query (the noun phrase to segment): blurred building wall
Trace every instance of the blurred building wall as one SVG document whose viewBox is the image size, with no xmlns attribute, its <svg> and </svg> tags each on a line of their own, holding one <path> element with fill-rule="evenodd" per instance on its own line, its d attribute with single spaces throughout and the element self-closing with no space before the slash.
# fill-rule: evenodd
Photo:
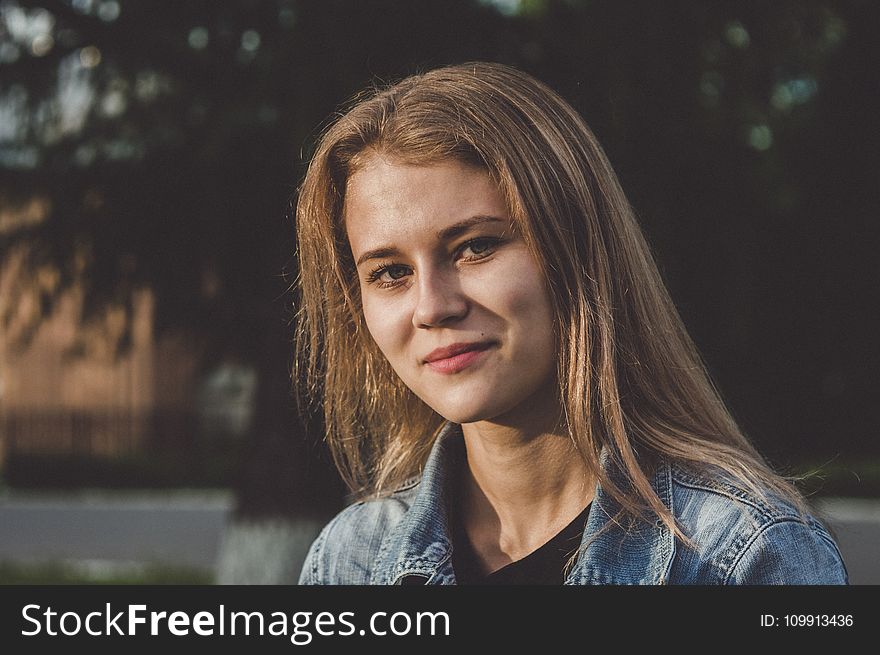
<svg viewBox="0 0 880 655">
<path fill-rule="evenodd" d="M 0 265 L 0 304 L 17 303 L 10 324 L 0 327 L 0 464 L 10 453 L 47 454 L 79 454 L 111 457 L 141 451 L 151 438 L 177 432 L 191 419 L 199 357 L 197 348 L 183 335 L 168 336 L 157 340 L 154 335 L 155 296 L 148 288 L 134 291 L 130 300 L 130 314 L 120 306 L 109 308 L 97 322 L 82 323 L 83 292 L 77 285 L 62 293 L 50 314 L 38 321 L 31 336 L 24 342 L 16 332 L 34 300 L 31 293 L 14 293 L 16 283 L 25 278 L 13 257 Z M 127 329 L 128 347 L 119 348 Z"/>
</svg>

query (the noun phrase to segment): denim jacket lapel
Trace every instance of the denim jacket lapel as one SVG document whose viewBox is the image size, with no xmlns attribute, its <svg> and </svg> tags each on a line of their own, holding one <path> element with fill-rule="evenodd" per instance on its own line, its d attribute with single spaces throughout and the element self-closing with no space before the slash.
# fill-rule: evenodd
<svg viewBox="0 0 880 655">
<path fill-rule="evenodd" d="M 620 506 L 598 485 L 595 497 L 590 509 L 582 541 L 582 547 L 586 547 L 567 578 L 565 585 L 609 584 L 614 585 L 646 585 L 667 584 L 675 552 L 674 534 L 658 519 L 650 523 L 643 521 L 631 524 L 611 523 Z M 672 472 L 668 462 L 664 461 L 656 469 L 651 480 L 653 489 L 665 506 L 673 511 Z M 605 470 L 609 472 L 608 459 L 604 450 L 601 462 Z M 610 473 L 616 479 L 615 472 Z"/>
<path fill-rule="evenodd" d="M 464 447 L 460 424 L 447 423 L 439 433 L 424 469 L 414 499 L 406 515 L 389 533 L 383 541 L 376 562 L 377 584 L 401 584 L 406 578 L 414 576 L 425 579 L 426 584 L 455 584 L 451 561 L 452 548 L 449 515 L 449 487 L 457 478 L 457 468 L 463 456 Z"/>
</svg>

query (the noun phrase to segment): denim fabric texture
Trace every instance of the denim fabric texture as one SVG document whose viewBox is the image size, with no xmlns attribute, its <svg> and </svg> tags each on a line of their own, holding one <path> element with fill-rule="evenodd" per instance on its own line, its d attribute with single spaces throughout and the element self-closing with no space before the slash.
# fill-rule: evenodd
<svg viewBox="0 0 880 655">
<path fill-rule="evenodd" d="M 614 585 L 674 584 L 679 585 L 830 585 L 848 584 L 847 572 L 836 543 L 822 524 L 810 515 L 804 523 L 793 508 L 783 502 L 764 502 L 733 484 L 698 475 L 674 463 L 665 462 L 658 466 L 651 481 L 654 489 L 695 545 L 687 548 L 660 521 L 630 525 L 609 523 L 619 507 L 598 485 L 590 508 L 582 544 L 605 528 L 582 552 L 566 578 L 565 585 L 609 584 Z M 464 463 L 464 444 L 460 426 L 449 422 L 439 434 L 420 478 L 414 479 L 388 497 L 355 503 L 340 512 L 321 532 L 308 551 L 299 584 L 330 585 L 457 584 L 453 568 L 449 510 L 457 468 Z"/>
</svg>

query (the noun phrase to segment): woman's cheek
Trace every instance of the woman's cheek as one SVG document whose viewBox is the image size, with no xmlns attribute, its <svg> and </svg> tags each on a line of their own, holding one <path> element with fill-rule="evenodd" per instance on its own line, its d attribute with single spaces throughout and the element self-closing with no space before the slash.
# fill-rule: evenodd
<svg viewBox="0 0 880 655">
<path fill-rule="evenodd" d="M 405 340 L 405 327 L 407 323 L 405 313 L 399 304 L 368 296 L 364 297 L 362 305 L 366 324 L 371 336 L 381 351 L 393 366 L 395 363 L 395 353 Z"/>
<path fill-rule="evenodd" d="M 536 321 L 550 309 L 549 297 L 536 271 L 525 270 L 521 267 L 514 267 L 509 270 L 499 270 L 492 278 L 481 285 L 481 294 L 485 297 L 487 306 L 494 308 L 494 312 L 505 318 L 508 323 Z"/>
</svg>

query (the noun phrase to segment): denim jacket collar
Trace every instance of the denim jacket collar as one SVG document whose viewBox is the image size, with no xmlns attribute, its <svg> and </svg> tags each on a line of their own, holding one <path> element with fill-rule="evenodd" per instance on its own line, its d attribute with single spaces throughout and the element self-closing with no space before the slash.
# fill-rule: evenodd
<svg viewBox="0 0 880 655">
<path fill-rule="evenodd" d="M 439 434 L 417 485 L 409 510 L 383 540 L 374 569 L 377 584 L 399 584 L 413 578 L 424 584 L 456 584 L 452 565 L 452 549 L 449 510 L 451 499 L 450 486 L 457 478 L 457 468 L 463 459 L 464 447 L 463 436 L 459 424 L 447 423 Z M 599 584 L 664 584 L 668 578 L 675 550 L 674 535 L 658 520 L 652 523 L 641 522 L 634 525 L 609 524 L 620 506 L 598 485 L 589 511 L 582 544 L 605 527 L 603 532 L 586 547 L 568 575 L 565 585 Z M 664 463 L 658 466 L 651 480 L 652 486 L 662 502 L 672 510 L 672 475 L 669 463 Z M 604 450 L 600 462 L 610 475 L 615 476 Z"/>
</svg>

